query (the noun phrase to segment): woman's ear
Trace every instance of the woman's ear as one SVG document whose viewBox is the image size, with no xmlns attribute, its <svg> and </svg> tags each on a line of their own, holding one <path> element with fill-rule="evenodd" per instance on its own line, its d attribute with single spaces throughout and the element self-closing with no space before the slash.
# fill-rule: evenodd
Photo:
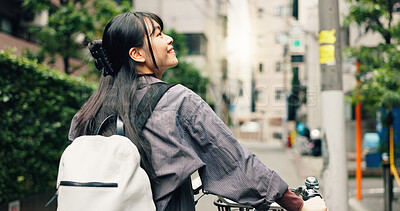
<svg viewBox="0 0 400 211">
<path fill-rule="evenodd" d="M 140 48 L 132 47 L 129 51 L 129 56 L 135 61 L 141 63 L 145 62 L 145 59 L 144 50 Z"/>
</svg>

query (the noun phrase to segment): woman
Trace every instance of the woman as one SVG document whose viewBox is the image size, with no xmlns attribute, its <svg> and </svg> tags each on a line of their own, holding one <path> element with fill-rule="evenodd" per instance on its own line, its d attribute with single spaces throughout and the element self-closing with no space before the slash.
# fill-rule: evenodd
<svg viewBox="0 0 400 211">
<path fill-rule="evenodd" d="M 311 207 L 308 202 L 303 205 L 303 201 L 289 190 L 287 184 L 273 171 L 264 166 L 253 154 L 239 144 L 227 126 L 223 123 L 206 103 L 196 94 L 182 85 L 176 85 L 167 91 L 155 108 L 143 131 L 138 131 L 134 123 L 136 106 L 146 91 L 149 85 L 161 81 L 160 79 L 164 71 L 177 65 L 178 61 L 172 45 L 173 39 L 162 32 L 163 28 L 163 21 L 153 13 L 134 12 L 117 15 L 106 25 L 103 35 L 102 41 L 94 41 L 88 46 L 96 60 L 96 66 L 103 72 L 98 89 L 75 116 L 71 125 L 70 140 L 82 135 L 91 134 L 107 116 L 114 114 L 120 115 L 124 123 L 125 135 L 133 141 L 138 148 L 141 155 L 141 165 L 146 171 L 152 183 L 153 198 L 158 210 L 190 211 L 195 209 L 190 177 L 193 172 L 198 171 L 202 181 L 204 190 L 214 194 L 222 196 L 244 204 L 249 204 L 260 210 L 267 210 L 270 204 L 275 201 L 289 210 L 306 210 Z M 104 135 L 111 135 L 115 130 L 112 126 L 105 131 Z M 318 205 L 323 210 L 325 206 L 322 201 L 318 201 Z M 145 139 L 138 137 L 139 132 L 143 132 Z"/>
</svg>

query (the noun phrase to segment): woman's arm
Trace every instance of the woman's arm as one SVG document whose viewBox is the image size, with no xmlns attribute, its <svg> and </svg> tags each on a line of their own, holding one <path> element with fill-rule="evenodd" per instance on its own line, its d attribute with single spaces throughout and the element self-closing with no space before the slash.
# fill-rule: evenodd
<svg viewBox="0 0 400 211">
<path fill-rule="evenodd" d="M 195 152 L 206 165 L 198 171 L 203 183 L 204 189 L 213 194 L 228 198 L 242 204 L 246 204 L 254 206 L 258 210 L 267 210 L 270 204 L 283 196 L 288 189 L 288 185 L 281 179 L 277 173 L 267 167 L 252 153 L 238 142 L 230 130 L 206 103 L 200 97 L 196 96 L 191 96 L 182 103 L 181 110 L 179 116 L 186 133 L 190 136 L 189 143 Z M 292 203 L 294 207 L 302 208 L 302 200 L 293 200 L 287 200 L 287 204 Z"/>
</svg>

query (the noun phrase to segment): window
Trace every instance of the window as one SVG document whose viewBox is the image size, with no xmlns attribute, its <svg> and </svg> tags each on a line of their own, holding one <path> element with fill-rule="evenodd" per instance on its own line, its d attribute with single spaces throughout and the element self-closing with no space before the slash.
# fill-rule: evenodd
<svg viewBox="0 0 400 211">
<path fill-rule="evenodd" d="M 243 96 L 243 82 L 240 80 L 238 80 L 239 94 L 239 96 Z"/>
<path fill-rule="evenodd" d="M 400 12 L 400 3 L 395 3 L 393 6 L 393 11 L 396 12 Z"/>
<path fill-rule="evenodd" d="M 255 91 L 255 99 L 257 102 L 260 101 L 264 101 L 264 95 L 263 91 L 258 89 L 258 90 Z"/>
<path fill-rule="evenodd" d="M 281 62 L 276 62 L 275 68 L 276 72 L 280 72 L 281 70 Z"/>
<path fill-rule="evenodd" d="M 296 20 L 300 19 L 299 18 L 299 4 L 298 0 L 293 0 L 292 3 L 292 15 L 295 19 Z"/>
<path fill-rule="evenodd" d="M 273 132 L 273 138 L 277 139 L 281 139 L 282 138 L 282 134 L 279 132 Z M 281 125 L 280 124 L 280 126 L 281 126 Z"/>
<path fill-rule="evenodd" d="M 259 8 L 258 11 L 258 18 L 262 18 L 264 13 L 264 10 L 261 8 Z"/>
<path fill-rule="evenodd" d="M 291 7 L 287 6 L 281 6 L 274 9 L 274 15 L 277 16 L 282 17 L 291 15 Z"/>
<path fill-rule="evenodd" d="M 276 89 L 275 92 L 275 100 L 279 100 L 283 99 L 283 91 L 280 89 Z"/>
<path fill-rule="evenodd" d="M 259 65 L 259 72 L 262 73 L 263 71 L 263 64 L 261 62 Z"/>
<path fill-rule="evenodd" d="M 228 63 L 226 58 L 224 58 L 221 63 L 223 64 L 221 64 L 222 68 L 222 79 L 226 80 L 228 77 Z"/>
<path fill-rule="evenodd" d="M 280 33 L 276 33 L 275 36 L 275 42 L 281 44 L 286 44 L 288 41 L 288 33 L 284 32 L 278 32 Z"/>
<path fill-rule="evenodd" d="M 12 24 L 10 20 L 8 19 L 7 19 L 0 17 L 0 31 L 10 34 L 12 34 Z"/>
<path fill-rule="evenodd" d="M 223 36 L 226 37 L 227 37 L 228 33 L 228 20 L 227 16 L 223 16 L 222 18 L 223 24 L 222 23 L 223 27 Z"/>
<path fill-rule="evenodd" d="M 188 54 L 191 55 L 205 55 L 206 53 L 206 36 L 205 38 L 204 34 L 186 34 L 186 40 L 188 48 Z"/>
<path fill-rule="evenodd" d="M 294 63 L 299 62 L 303 62 L 304 60 L 303 55 L 291 55 L 291 62 Z"/>
</svg>

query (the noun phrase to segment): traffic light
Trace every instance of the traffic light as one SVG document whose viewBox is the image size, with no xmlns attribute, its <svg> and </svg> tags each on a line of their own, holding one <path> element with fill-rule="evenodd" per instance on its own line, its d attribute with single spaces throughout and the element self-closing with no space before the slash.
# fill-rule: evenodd
<svg viewBox="0 0 400 211">
<path fill-rule="evenodd" d="M 305 48 L 304 37 L 301 35 L 291 35 L 293 36 L 289 37 L 289 51 L 290 53 L 303 54 L 305 53 Z"/>
<path fill-rule="evenodd" d="M 294 47 L 299 47 L 300 45 L 300 40 L 294 40 L 293 43 Z"/>
</svg>

